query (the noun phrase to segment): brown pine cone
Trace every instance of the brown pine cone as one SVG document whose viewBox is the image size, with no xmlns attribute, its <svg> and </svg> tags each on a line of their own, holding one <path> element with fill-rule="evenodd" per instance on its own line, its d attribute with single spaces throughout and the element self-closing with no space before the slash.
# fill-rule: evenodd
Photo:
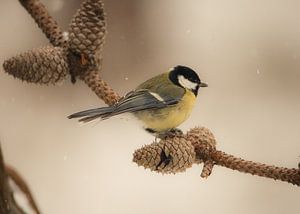
<svg viewBox="0 0 300 214">
<path fill-rule="evenodd" d="M 11 58 L 7 60 L 3 63 L 3 67 L 5 71 L 16 78 L 32 83 L 47 84 L 54 84 L 64 79 L 69 74 L 69 70 L 68 61 L 65 53 L 63 49 L 59 47 L 48 46 L 26 52 Z"/>
<path fill-rule="evenodd" d="M 150 170 L 162 173 L 175 173 L 184 171 L 191 166 L 195 162 L 196 154 L 193 147 L 190 142 L 185 139 L 181 137 L 176 137 L 163 140 L 159 142 L 155 142 L 149 145 L 147 145 L 135 151 L 133 161 L 137 163 L 139 166 L 143 166 L 150 169 Z"/>
<path fill-rule="evenodd" d="M 215 150 L 216 148 L 216 140 L 212 132 L 208 129 L 204 127 L 195 127 L 187 132 L 186 137 L 188 141 L 192 144 L 195 149 L 195 151 L 197 154 L 197 163 L 202 163 L 202 160 L 207 160 L 208 157 L 206 157 L 210 152 Z"/>
<path fill-rule="evenodd" d="M 83 55 L 86 59 L 88 64 L 98 68 L 101 63 L 101 52 L 105 37 L 106 31 L 106 23 L 104 11 L 103 4 L 101 0 L 85 0 L 81 5 L 80 9 L 76 13 L 70 25 L 69 32 L 69 48 L 72 53 L 79 55 Z"/>
</svg>

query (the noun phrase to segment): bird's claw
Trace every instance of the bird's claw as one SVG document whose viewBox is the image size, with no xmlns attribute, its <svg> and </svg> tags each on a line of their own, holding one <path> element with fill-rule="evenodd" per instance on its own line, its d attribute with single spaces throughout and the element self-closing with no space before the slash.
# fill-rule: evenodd
<svg viewBox="0 0 300 214">
<path fill-rule="evenodd" d="M 159 133 L 157 137 L 161 139 L 171 138 L 175 138 L 174 137 L 183 135 L 183 133 L 180 129 L 176 128 L 172 128 L 174 129 L 171 129 L 165 132 Z"/>
</svg>

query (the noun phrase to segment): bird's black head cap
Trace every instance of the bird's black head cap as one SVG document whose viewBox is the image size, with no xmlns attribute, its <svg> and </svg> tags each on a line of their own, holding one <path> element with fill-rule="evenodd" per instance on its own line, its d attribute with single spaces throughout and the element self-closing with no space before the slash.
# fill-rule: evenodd
<svg viewBox="0 0 300 214">
<path fill-rule="evenodd" d="M 174 84 L 179 86 L 190 90 L 197 96 L 199 88 L 200 87 L 207 87 L 207 85 L 206 83 L 202 83 L 198 75 L 195 71 L 188 67 L 184 66 L 178 65 L 171 70 L 169 74 L 169 78 Z"/>
</svg>

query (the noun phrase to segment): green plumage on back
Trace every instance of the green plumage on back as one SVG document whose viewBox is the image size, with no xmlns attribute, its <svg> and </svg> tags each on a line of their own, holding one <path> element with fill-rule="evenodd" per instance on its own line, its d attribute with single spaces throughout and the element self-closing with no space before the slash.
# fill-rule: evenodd
<svg viewBox="0 0 300 214">
<path fill-rule="evenodd" d="M 80 121 L 86 122 L 94 120 L 98 118 L 103 119 L 107 119 L 113 116 L 125 113 L 131 113 L 143 122 L 145 130 L 157 136 L 163 136 L 178 126 L 188 118 L 193 108 L 198 92 L 199 87 L 206 87 L 207 84 L 202 83 L 196 72 L 189 68 L 184 66 L 176 66 L 168 72 L 156 76 L 148 80 L 141 84 L 135 89 L 128 93 L 115 104 L 111 106 L 94 109 L 78 112 L 69 116 L 69 118 L 81 118 Z"/>
<path fill-rule="evenodd" d="M 136 89 L 136 90 L 145 89 L 149 90 L 151 92 L 159 94 L 162 98 L 167 97 L 172 98 L 177 100 L 181 99 L 185 92 L 185 89 L 179 86 L 178 86 L 171 82 L 168 76 L 169 76 L 169 72 L 168 72 L 161 74 L 154 77 L 150 79 L 139 85 Z"/>
</svg>

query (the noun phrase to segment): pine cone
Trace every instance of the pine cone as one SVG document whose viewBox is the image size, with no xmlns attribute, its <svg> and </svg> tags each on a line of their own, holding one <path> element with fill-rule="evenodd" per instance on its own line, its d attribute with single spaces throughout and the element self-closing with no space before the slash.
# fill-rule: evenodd
<svg viewBox="0 0 300 214">
<path fill-rule="evenodd" d="M 207 155 L 208 154 L 216 149 L 216 140 L 212 132 L 208 129 L 204 127 L 197 127 L 188 131 L 186 135 L 186 139 L 192 144 L 195 149 L 196 155 L 197 153 L 197 163 L 201 163 L 208 158 Z"/>
<path fill-rule="evenodd" d="M 101 52 L 105 37 L 106 31 L 106 23 L 102 0 L 86 0 L 81 4 L 81 8 L 77 11 L 70 25 L 69 34 L 69 47 L 70 51 L 76 54 L 83 55 L 87 59 L 89 64 L 94 66 L 98 68 L 101 63 Z"/>
<path fill-rule="evenodd" d="M 3 65 L 4 70 L 11 75 L 22 80 L 32 83 L 47 84 L 51 83 L 53 84 L 65 79 L 69 71 L 68 61 L 65 53 L 62 48 L 50 46 L 46 46 L 35 50 L 29 51 L 11 58 L 11 59 L 5 61 Z"/>
<path fill-rule="evenodd" d="M 195 127 L 187 132 L 187 138 L 192 142 L 194 142 L 199 141 L 199 142 L 207 144 L 213 147 L 217 146 L 216 145 L 216 140 L 213 134 L 208 128 L 202 127 Z"/>
<path fill-rule="evenodd" d="M 175 137 L 170 139 L 162 140 L 158 143 L 155 142 L 149 145 L 147 145 L 135 151 L 133 161 L 137 163 L 139 166 L 143 166 L 150 169 L 150 170 L 162 173 L 173 173 L 182 172 L 186 170 L 187 168 L 191 167 L 195 160 L 196 152 L 195 154 L 194 148 L 188 141 L 181 137 Z"/>
</svg>

